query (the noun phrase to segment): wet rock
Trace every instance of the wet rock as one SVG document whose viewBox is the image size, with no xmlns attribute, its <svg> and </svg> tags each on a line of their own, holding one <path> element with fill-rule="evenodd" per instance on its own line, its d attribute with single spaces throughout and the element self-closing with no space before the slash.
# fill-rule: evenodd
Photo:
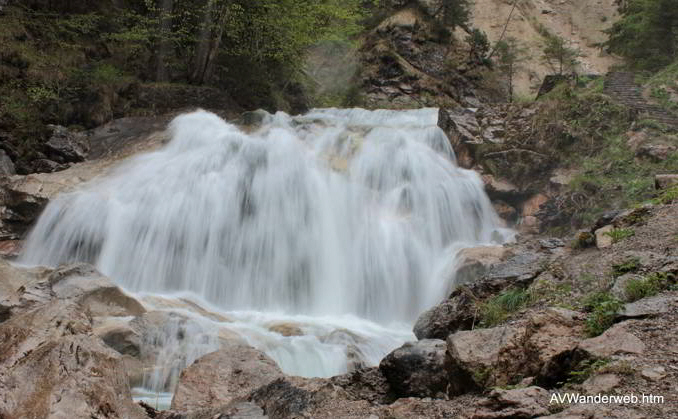
<svg viewBox="0 0 678 419">
<path fill-rule="evenodd" d="M 604 249 L 610 247 L 613 243 L 613 239 L 610 234 L 614 229 L 613 225 L 608 225 L 595 231 L 595 235 L 596 247 L 599 249 Z"/>
<path fill-rule="evenodd" d="M 44 144 L 48 158 L 59 163 L 74 163 L 84 161 L 87 156 L 88 148 L 87 140 L 84 135 L 71 131 L 63 126 L 55 125 L 48 126 L 52 129 L 52 134 L 48 141 Z"/>
<path fill-rule="evenodd" d="M 143 411 L 133 403 L 121 356 L 91 335 L 91 320 L 80 305 L 71 300 L 52 299 L 45 304 L 29 311 L 16 315 L 0 325 L 0 381 L 6 390 L 0 400 L 0 414 L 4 417 L 47 417 L 62 418 L 85 417 L 104 417 L 144 418 Z"/>
<path fill-rule="evenodd" d="M 582 385 L 585 392 L 592 395 L 608 393 L 615 388 L 620 385 L 621 379 L 615 374 L 609 374 L 603 374 L 595 375 L 587 379 Z"/>
<path fill-rule="evenodd" d="M 262 109 L 257 109 L 257 110 L 246 112 L 241 115 L 241 124 L 252 127 L 260 126 L 261 125 L 272 118 L 272 115 L 268 112 Z"/>
<path fill-rule="evenodd" d="M 505 202 L 500 200 L 497 200 L 492 203 L 495 211 L 500 218 L 506 222 L 511 225 L 515 223 L 518 219 L 518 211 L 512 206 Z"/>
<path fill-rule="evenodd" d="M 0 149 L 0 176 L 6 176 L 15 175 L 16 171 L 14 164 L 11 159 L 3 149 Z"/>
<path fill-rule="evenodd" d="M 467 392 L 491 387 L 517 384 L 516 378 L 535 376 L 537 384 L 549 387 L 557 384 L 565 375 L 572 361 L 572 355 L 579 342 L 582 331 L 582 317 L 577 313 L 562 309 L 551 309 L 532 313 L 525 319 L 515 324 L 486 329 L 458 332 L 448 337 L 447 347 L 446 369 L 449 375 L 451 396 Z"/>
<path fill-rule="evenodd" d="M 658 295 L 651 297 L 645 298 L 632 303 L 626 304 L 618 315 L 619 318 L 625 319 L 651 317 L 656 316 L 670 312 L 672 305 L 678 305 L 678 300 L 676 297 L 669 295 Z"/>
<path fill-rule="evenodd" d="M 534 386 L 530 387 L 510 390 L 497 389 L 492 391 L 485 400 L 480 402 L 482 407 L 473 411 L 471 417 L 474 419 L 497 419 L 504 418 L 508 419 L 533 418 L 539 416 L 548 414 L 549 400 L 550 395 L 548 391 L 539 387 Z"/>
<path fill-rule="evenodd" d="M 280 324 L 275 324 L 269 327 L 270 331 L 274 332 L 286 337 L 295 336 L 303 336 L 304 334 L 302 330 L 297 326 L 292 324 L 288 324 L 278 323 Z"/>
<path fill-rule="evenodd" d="M 243 343 L 238 339 L 220 339 L 219 329 L 212 329 L 192 319 L 185 315 L 169 311 L 151 311 L 133 319 L 128 325 L 140 336 L 140 352 L 138 358 L 144 368 L 143 382 L 149 387 L 169 390 L 175 387 L 183 370 L 201 356 L 217 350 L 222 345 L 226 346 L 236 343 Z"/>
<path fill-rule="evenodd" d="M 171 405 L 172 410 L 185 411 L 197 410 L 217 405 L 226 405 L 236 400 L 245 399 L 254 390 L 269 383 L 283 375 L 275 362 L 262 352 L 243 344 L 233 343 L 223 347 L 217 351 L 206 355 L 200 358 L 182 372 Z"/>
<path fill-rule="evenodd" d="M 139 316 L 146 312 L 143 306 L 135 299 L 125 293 L 108 278 L 99 273 L 93 266 L 85 264 L 77 264 L 58 268 L 49 275 L 48 280 L 52 292 L 57 299 L 76 299 L 93 317 L 130 316 Z"/>
<path fill-rule="evenodd" d="M 645 344 L 638 338 L 625 330 L 623 323 L 620 323 L 607 330 L 600 336 L 582 341 L 578 346 L 577 350 L 583 352 L 586 358 L 595 358 L 599 359 L 608 358 L 614 355 L 621 354 L 631 354 L 640 355 L 644 353 L 645 349 Z"/>
<path fill-rule="evenodd" d="M 94 334 L 100 338 L 107 345 L 122 355 L 128 355 L 132 357 L 139 357 L 140 353 L 141 339 L 137 331 L 124 321 L 117 322 L 109 320 L 94 329 Z"/>
<path fill-rule="evenodd" d="M 515 204 L 522 201 L 523 195 L 519 188 L 515 185 L 504 179 L 498 179 L 491 175 L 483 175 L 482 178 L 485 186 L 485 190 L 488 195 L 493 201 L 498 200 L 502 200 L 507 202 L 510 204 Z"/>
<path fill-rule="evenodd" d="M 444 368 L 446 345 L 444 341 L 426 339 L 415 342 L 409 342 L 388 354 L 380 363 L 379 368 L 396 394 L 401 397 L 444 397 L 448 383 L 448 378 Z"/>
<path fill-rule="evenodd" d="M 674 186 L 678 185 L 678 174 L 660 174 L 655 176 L 655 188 L 660 190 L 668 189 Z"/>
</svg>

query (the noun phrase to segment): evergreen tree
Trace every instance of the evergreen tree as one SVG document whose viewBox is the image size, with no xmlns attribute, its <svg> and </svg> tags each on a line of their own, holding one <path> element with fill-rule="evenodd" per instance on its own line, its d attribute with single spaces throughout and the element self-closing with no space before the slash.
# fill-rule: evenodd
<svg viewBox="0 0 678 419">
<path fill-rule="evenodd" d="M 610 52 L 620 55 L 627 59 L 630 65 L 638 69 L 657 70 L 669 64 L 678 58 L 678 0 L 626 0 L 620 4 L 621 19 L 608 30 L 609 40 L 604 44 Z"/>
</svg>

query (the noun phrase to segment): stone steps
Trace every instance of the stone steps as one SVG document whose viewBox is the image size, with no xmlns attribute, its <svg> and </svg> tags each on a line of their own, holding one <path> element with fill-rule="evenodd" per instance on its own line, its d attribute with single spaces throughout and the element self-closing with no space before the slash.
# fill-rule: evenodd
<svg viewBox="0 0 678 419">
<path fill-rule="evenodd" d="M 634 110 L 643 116 L 678 129 L 678 117 L 668 112 L 656 105 L 648 103 L 642 95 L 641 87 L 635 81 L 635 77 L 634 73 L 628 72 L 612 72 L 607 75 L 604 85 L 604 92 L 613 98 L 618 102 Z"/>
</svg>

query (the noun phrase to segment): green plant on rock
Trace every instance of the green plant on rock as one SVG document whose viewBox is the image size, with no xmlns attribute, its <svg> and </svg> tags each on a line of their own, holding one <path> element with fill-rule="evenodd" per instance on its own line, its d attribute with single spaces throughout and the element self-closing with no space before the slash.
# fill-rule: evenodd
<svg viewBox="0 0 678 419">
<path fill-rule="evenodd" d="M 678 200 L 678 185 L 664 191 L 658 196 L 651 201 L 655 204 L 662 205 L 666 205 Z"/>
<path fill-rule="evenodd" d="M 608 365 L 610 361 L 609 359 L 601 359 L 595 360 L 587 359 L 582 361 L 572 370 L 568 374 L 568 378 L 563 384 L 566 386 L 570 386 L 574 384 L 581 384 L 600 370 Z"/>
<path fill-rule="evenodd" d="M 484 302 L 480 304 L 480 324 L 484 327 L 492 327 L 502 323 L 513 313 L 529 305 L 535 298 L 529 290 L 515 288 L 503 292 L 500 294 L 490 298 Z"/>
<path fill-rule="evenodd" d="M 623 306 L 621 302 L 606 292 L 599 292 L 590 296 L 584 303 L 585 308 L 589 312 L 585 324 L 585 330 L 588 336 L 593 337 L 600 335 L 606 330 L 613 325 L 616 315 Z"/>
<path fill-rule="evenodd" d="M 668 289 L 671 285 L 671 278 L 669 274 L 661 272 L 655 272 L 641 279 L 632 279 L 626 284 L 625 291 L 627 297 L 630 303 L 647 297 L 653 296 L 664 290 Z"/>
<path fill-rule="evenodd" d="M 641 268 L 640 258 L 636 257 L 630 257 L 619 263 L 612 265 L 613 271 L 613 276 L 618 277 L 627 273 L 634 272 Z"/>
<path fill-rule="evenodd" d="M 627 238 L 631 237 L 635 235 L 635 233 L 632 229 L 621 228 L 617 229 L 613 229 L 613 230 L 609 232 L 607 232 L 604 234 L 612 238 L 612 242 L 615 243 L 619 242 Z"/>
</svg>

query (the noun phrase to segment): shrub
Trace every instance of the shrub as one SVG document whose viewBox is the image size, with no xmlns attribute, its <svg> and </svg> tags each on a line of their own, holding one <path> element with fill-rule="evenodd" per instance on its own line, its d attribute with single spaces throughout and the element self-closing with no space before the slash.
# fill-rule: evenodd
<svg viewBox="0 0 678 419">
<path fill-rule="evenodd" d="M 517 288 L 508 290 L 496 296 L 490 298 L 480 305 L 480 311 L 481 325 L 484 327 L 491 327 L 504 322 L 510 314 L 515 312 L 528 305 L 533 301 L 533 295 L 527 290 Z"/>
<path fill-rule="evenodd" d="M 641 266 L 639 258 L 635 257 L 631 257 L 618 264 L 613 264 L 613 276 L 618 277 L 624 274 L 637 271 Z"/>
<path fill-rule="evenodd" d="M 607 232 L 604 234 L 612 238 L 613 243 L 616 243 L 622 240 L 635 235 L 634 231 L 630 229 L 620 228 L 622 229 L 615 229 L 609 232 Z"/>
<path fill-rule="evenodd" d="M 586 319 L 585 330 L 588 336 L 593 337 L 598 336 L 614 324 L 614 320 L 618 311 L 622 308 L 622 303 L 608 293 L 603 292 L 594 294 L 588 298 L 584 305 L 590 312 Z"/>
<path fill-rule="evenodd" d="M 670 278 L 668 274 L 659 272 L 655 272 L 642 279 L 634 279 L 629 281 L 626 286 L 625 290 L 628 300 L 631 302 L 655 295 L 664 290 L 669 288 L 670 284 Z"/>
</svg>

